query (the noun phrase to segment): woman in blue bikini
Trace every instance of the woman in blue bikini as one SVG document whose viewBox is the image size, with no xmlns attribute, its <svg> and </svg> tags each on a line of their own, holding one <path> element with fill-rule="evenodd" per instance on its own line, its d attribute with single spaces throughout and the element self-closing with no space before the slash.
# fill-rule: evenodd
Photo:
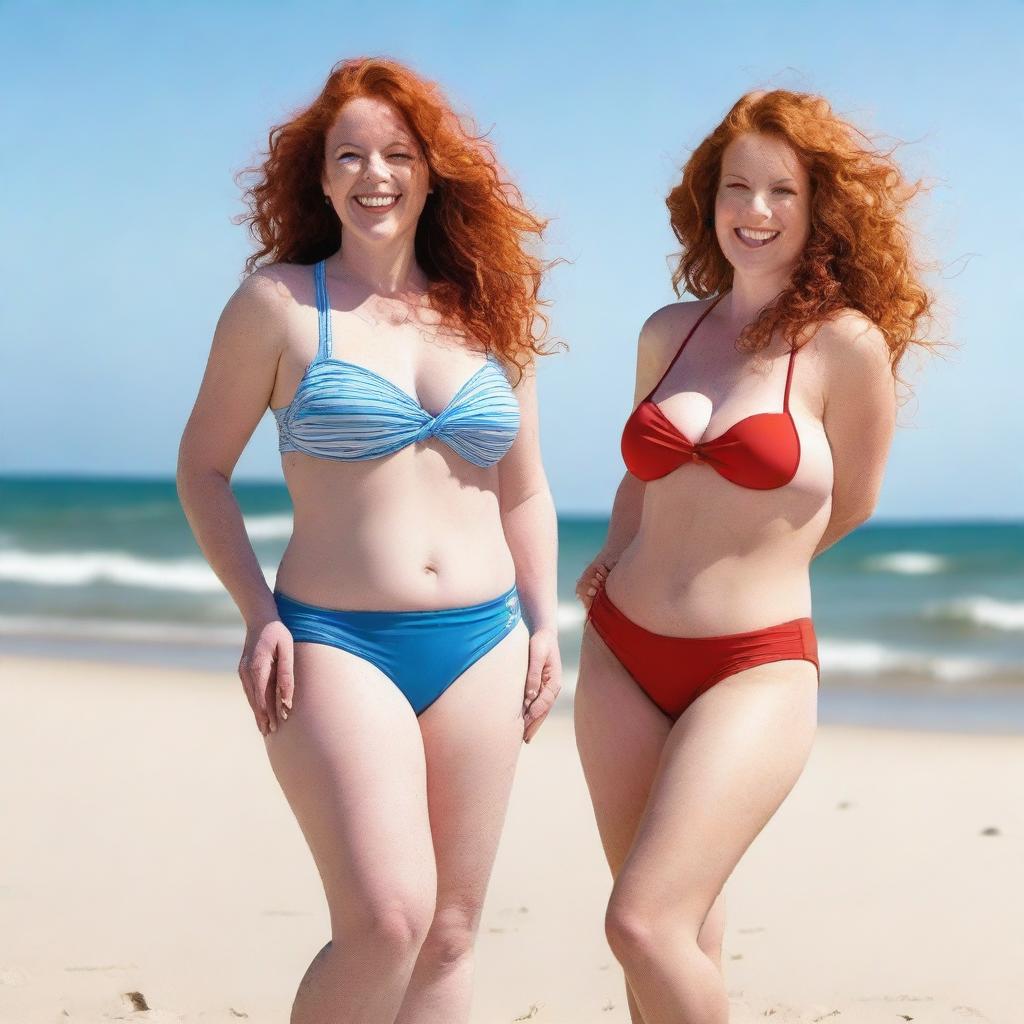
<svg viewBox="0 0 1024 1024">
<path fill-rule="evenodd" d="M 314 856 L 330 909 L 331 939 L 312 961 L 295 996 L 291 1024 L 453 1024 L 469 1017 L 473 944 L 521 743 L 534 735 L 561 687 L 556 628 L 556 523 L 539 449 L 534 369 L 545 322 L 537 295 L 544 266 L 525 246 L 544 227 L 502 175 L 490 147 L 451 112 L 437 88 L 391 60 L 362 59 L 339 63 L 314 103 L 271 133 L 269 154 L 250 190 L 250 229 L 260 244 L 217 326 L 204 379 L 181 442 L 178 484 L 183 507 L 202 550 L 236 602 L 248 627 L 239 673 L 277 778 Z M 259 567 L 228 481 L 238 458 L 268 405 L 277 421 L 284 473 L 294 507 L 294 529 L 271 591 Z"/>
</svg>

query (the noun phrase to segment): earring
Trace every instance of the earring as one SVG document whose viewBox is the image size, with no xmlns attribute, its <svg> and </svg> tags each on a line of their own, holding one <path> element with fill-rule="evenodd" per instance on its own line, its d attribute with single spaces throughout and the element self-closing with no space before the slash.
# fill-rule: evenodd
<svg viewBox="0 0 1024 1024">
<path fill-rule="evenodd" d="M 331 202 L 330 197 L 325 194 L 324 197 L 324 204 L 330 206 Z"/>
</svg>

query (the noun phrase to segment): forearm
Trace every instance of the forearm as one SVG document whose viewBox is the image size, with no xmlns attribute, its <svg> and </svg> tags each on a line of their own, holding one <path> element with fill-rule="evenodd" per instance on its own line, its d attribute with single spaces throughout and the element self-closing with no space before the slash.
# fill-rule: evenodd
<svg viewBox="0 0 1024 1024">
<path fill-rule="evenodd" d="M 613 565 L 635 537 L 641 523 L 645 484 L 628 472 L 624 476 L 616 492 L 611 513 L 606 539 L 600 553 Z"/>
<path fill-rule="evenodd" d="M 502 512 L 502 526 L 515 565 L 516 583 L 525 620 L 531 633 L 541 629 L 557 630 L 557 522 L 553 499 L 547 485 Z"/>
<path fill-rule="evenodd" d="M 202 553 L 235 602 L 246 623 L 263 622 L 278 618 L 275 603 L 245 529 L 241 510 L 226 478 L 215 471 L 193 472 L 180 470 L 177 477 L 177 490 L 183 510 Z"/>
</svg>

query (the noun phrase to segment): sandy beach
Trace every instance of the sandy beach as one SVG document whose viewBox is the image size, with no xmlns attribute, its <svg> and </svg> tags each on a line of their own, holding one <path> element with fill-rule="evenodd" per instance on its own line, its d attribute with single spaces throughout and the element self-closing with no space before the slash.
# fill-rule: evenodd
<svg viewBox="0 0 1024 1024">
<path fill-rule="evenodd" d="M 326 910 L 316 870 L 272 772 L 237 679 L 229 674 L 3 656 L 0 660 L 0 692 L 6 717 L 0 797 L 5 839 L 0 848 L 0 1020 L 5 1024 L 114 1021 L 286 1022 L 294 989 L 309 960 L 328 938 Z M 808 766 L 786 803 L 752 846 L 727 885 L 725 959 L 733 1022 L 987 1021 L 1010 1024 L 1024 1020 L 1024 885 L 1024 738 L 822 725 Z M 473 1024 L 535 1022 L 627 1024 L 622 976 L 603 939 L 603 911 L 610 885 L 576 756 L 567 702 L 524 752 L 480 931 Z"/>
</svg>

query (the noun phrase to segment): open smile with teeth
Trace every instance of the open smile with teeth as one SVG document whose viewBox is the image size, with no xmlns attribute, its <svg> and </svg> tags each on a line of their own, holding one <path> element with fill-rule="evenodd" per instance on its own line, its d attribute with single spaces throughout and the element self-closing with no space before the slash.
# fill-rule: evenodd
<svg viewBox="0 0 1024 1024">
<path fill-rule="evenodd" d="M 763 247 L 769 244 L 779 235 L 780 231 L 741 227 L 734 229 L 735 233 L 745 246 L 752 248 L 758 248 Z"/>
<path fill-rule="evenodd" d="M 401 197 L 400 194 L 376 194 L 370 195 L 355 196 L 354 200 L 357 204 L 366 209 L 383 210 L 389 209 L 395 206 Z"/>
</svg>

